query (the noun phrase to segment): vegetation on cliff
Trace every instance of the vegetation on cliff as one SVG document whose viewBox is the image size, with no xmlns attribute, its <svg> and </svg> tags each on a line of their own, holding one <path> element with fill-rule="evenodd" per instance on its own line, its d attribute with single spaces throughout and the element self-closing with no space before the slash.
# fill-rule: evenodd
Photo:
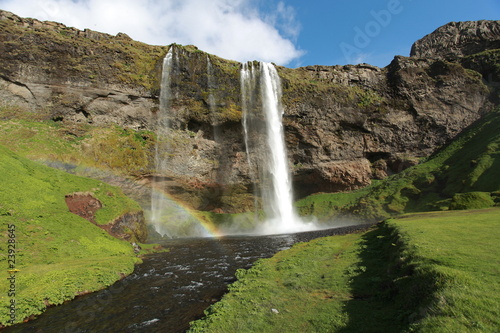
<svg viewBox="0 0 500 333">
<path fill-rule="evenodd" d="M 159 122 L 159 95 L 163 58 L 169 49 L 174 52 L 171 80 L 172 95 L 169 119 L 178 149 L 171 153 L 173 167 L 163 176 L 174 177 L 184 193 L 196 198 L 187 203 L 194 209 L 223 211 L 231 213 L 244 212 L 252 203 L 249 169 L 245 163 L 245 149 L 241 122 L 242 114 L 239 76 L 241 64 L 208 54 L 191 45 L 152 46 L 134 41 L 124 34 L 113 36 L 86 29 L 82 31 L 53 22 L 42 22 L 0 10 L 0 106 L 30 112 L 33 118 L 75 125 L 67 131 L 67 138 L 72 136 L 87 165 L 115 169 L 120 173 L 134 176 L 156 174 L 152 163 L 152 145 L 172 138 L 154 138 Z M 401 171 L 405 161 L 428 155 L 482 115 L 489 106 L 490 93 L 477 71 L 487 79 L 496 66 L 497 56 L 491 51 L 488 55 L 471 55 L 469 70 L 465 70 L 460 64 L 443 60 L 396 57 L 389 67 L 381 68 L 364 64 L 340 66 L 311 66 L 296 69 L 278 68 L 283 86 L 284 123 L 289 156 L 293 165 L 294 181 L 300 198 L 312 193 L 344 191 L 367 186 L 372 178 L 380 179 L 392 173 Z M 228 205 L 225 190 L 242 184 L 248 190 L 236 200 L 243 205 Z M 195 191 L 185 178 L 191 178 L 203 191 Z M 213 187 L 225 193 L 213 198 Z M 140 145 L 132 136 L 145 138 Z M 128 128 L 119 135 L 119 129 Z M 111 149 L 116 144 L 120 149 Z"/>
<path fill-rule="evenodd" d="M 140 175 L 152 172 L 153 151 L 156 140 L 155 134 L 149 131 L 137 131 L 121 128 L 117 126 L 103 127 L 67 122 L 56 122 L 49 120 L 36 119 L 31 113 L 11 106 L 0 106 L 0 143 L 8 147 L 17 153 L 34 160 L 58 162 L 71 164 L 81 167 L 92 167 L 110 170 L 122 175 Z"/>
<path fill-rule="evenodd" d="M 500 324 L 498 308 L 500 283 L 495 264 L 499 252 L 497 241 L 500 234 L 500 208 L 486 210 L 437 212 L 405 215 L 385 222 L 365 232 L 342 236 L 333 236 L 299 244 L 268 259 L 260 260 L 251 269 L 237 271 L 238 281 L 231 285 L 229 293 L 206 311 L 206 317 L 192 323 L 190 332 L 407 332 L 494 332 Z"/>
<path fill-rule="evenodd" d="M 20 18 L 8 12 L 2 12 L 2 17 L 0 21 L 1 59 L 2 75 L 9 75 L 18 71 L 17 64 L 18 57 L 23 57 L 24 63 L 39 72 L 43 71 L 46 77 L 50 77 L 52 81 L 62 81 L 85 82 L 89 85 L 99 86 L 104 83 L 127 86 L 142 87 L 146 92 L 159 87 L 158 77 L 162 69 L 158 67 L 169 47 L 150 45 L 135 41 L 123 33 L 114 36 L 87 29 L 83 31 L 54 22 L 41 22 L 34 19 Z"/>
<path fill-rule="evenodd" d="M 11 281 L 6 279 L 15 275 L 15 298 L 16 306 L 14 322 L 19 322 L 31 316 L 40 314 L 48 306 L 62 303 L 82 293 L 86 293 L 100 289 L 131 273 L 138 260 L 130 243 L 114 238 L 102 229 L 79 216 L 70 212 L 65 201 L 66 195 L 77 192 L 89 193 L 103 204 L 95 216 L 95 224 L 106 225 L 126 213 L 140 211 L 140 207 L 136 203 L 124 196 L 120 189 L 98 181 L 74 176 L 36 163 L 19 156 L 0 145 L 0 174 L 2 174 L 2 191 L 0 191 L 0 218 L 2 229 L 0 233 L 0 264 L 3 268 L 2 280 L 0 286 L 0 325 L 5 325 L 11 321 L 9 313 Z M 15 248 L 7 248 L 9 239 L 15 239 Z M 17 272 L 11 270 L 13 263 Z"/>
<path fill-rule="evenodd" d="M 417 165 L 381 181 L 376 181 L 369 187 L 350 193 L 320 194 L 310 196 L 296 203 L 302 215 L 314 215 L 323 220 L 338 218 L 350 218 L 376 221 L 402 213 L 439 210 L 484 208 L 500 204 L 500 131 L 500 108 L 496 108 L 464 132 L 451 143 Z"/>
</svg>

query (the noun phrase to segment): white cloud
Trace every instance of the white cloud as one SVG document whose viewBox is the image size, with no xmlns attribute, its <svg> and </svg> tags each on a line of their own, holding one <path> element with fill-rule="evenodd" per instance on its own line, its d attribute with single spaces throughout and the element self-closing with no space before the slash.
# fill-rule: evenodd
<svg viewBox="0 0 500 333">
<path fill-rule="evenodd" d="M 0 0 L 0 8 L 10 11 L 20 16 L 60 22 L 79 29 L 87 28 L 112 34 L 123 32 L 137 40 L 156 45 L 166 45 L 171 43 L 192 44 L 207 52 L 226 58 L 240 61 L 255 60 L 270 61 L 283 65 L 299 58 L 304 53 L 291 42 L 298 36 L 300 25 L 296 22 L 294 9 L 280 1 L 272 12 L 265 13 L 261 12 L 255 0 L 123 0 L 119 1 L 111 0 Z"/>
</svg>

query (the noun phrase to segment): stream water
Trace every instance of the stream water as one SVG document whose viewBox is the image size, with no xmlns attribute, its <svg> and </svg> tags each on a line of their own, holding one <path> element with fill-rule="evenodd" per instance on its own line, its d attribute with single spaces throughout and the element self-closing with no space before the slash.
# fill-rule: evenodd
<svg viewBox="0 0 500 333">
<path fill-rule="evenodd" d="M 189 327 L 189 322 L 202 317 L 204 309 L 221 298 L 227 290 L 227 285 L 234 281 L 235 271 L 240 268 L 249 268 L 259 258 L 270 257 L 279 251 L 287 249 L 297 242 L 305 241 L 324 236 L 351 232 L 365 226 L 352 226 L 339 228 L 293 234 L 252 237 L 241 236 L 237 237 L 186 239 L 171 240 L 163 244 L 171 252 L 149 255 L 141 265 L 137 266 L 133 274 L 104 290 L 77 298 L 60 306 L 49 308 L 45 313 L 35 320 L 5 329 L 5 332 L 35 332 L 39 333 L 74 332 L 83 333 L 100 332 L 185 332 Z"/>
</svg>

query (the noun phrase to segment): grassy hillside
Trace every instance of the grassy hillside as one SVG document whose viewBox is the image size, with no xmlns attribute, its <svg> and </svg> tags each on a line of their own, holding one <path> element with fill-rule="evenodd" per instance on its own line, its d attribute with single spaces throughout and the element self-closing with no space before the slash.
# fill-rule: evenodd
<svg viewBox="0 0 500 333">
<path fill-rule="evenodd" d="M 67 123 L 39 120 L 32 113 L 9 106 L 0 106 L 0 144 L 7 146 L 12 150 L 21 155 L 33 160 L 54 161 L 68 163 L 84 167 L 96 167 L 113 171 L 119 174 L 128 175 L 134 175 L 151 172 L 154 146 L 156 141 L 153 133 L 148 131 L 136 131 L 115 127 L 106 128 L 81 124 Z"/>
<path fill-rule="evenodd" d="M 13 153 L 0 145 L 0 220 L 2 229 L 0 233 L 0 266 L 3 267 L 0 285 L 0 324 L 4 325 L 10 320 L 9 305 L 12 299 L 16 301 L 15 322 L 21 321 L 27 317 L 41 313 L 48 304 L 59 304 L 74 297 L 79 293 L 92 291 L 108 286 L 124 275 L 131 273 L 137 260 L 132 247 L 129 243 L 111 237 L 106 232 L 84 219 L 69 212 L 65 202 L 65 195 L 77 191 L 90 192 L 103 203 L 103 207 L 96 216 L 96 223 L 105 224 L 126 212 L 141 210 L 138 205 L 123 195 L 121 190 L 98 181 L 78 177 L 37 164 Z M 11 286 L 8 277 L 15 276 L 15 297 L 9 297 Z M 9 245 L 9 239 L 14 239 L 15 248 Z"/>
<path fill-rule="evenodd" d="M 500 204 L 500 108 L 496 108 L 463 133 L 451 143 L 421 163 L 400 173 L 381 181 L 374 182 L 371 186 L 352 193 L 320 194 L 311 196 L 296 203 L 302 215 L 314 215 L 323 220 L 327 220 L 343 216 L 360 219 L 379 220 L 402 213 L 456 209 L 467 209 L 491 207 Z"/>
<path fill-rule="evenodd" d="M 406 215 L 390 220 L 363 233 L 323 238 L 299 244 L 268 259 L 261 260 L 250 269 L 237 271 L 238 281 L 230 286 L 230 293 L 206 311 L 207 317 L 192 324 L 190 332 L 401 332 L 405 331 L 434 332 L 495 332 L 500 326 L 500 288 L 497 261 L 500 251 L 497 244 L 500 234 L 500 208 L 486 210 L 441 212 Z"/>
</svg>

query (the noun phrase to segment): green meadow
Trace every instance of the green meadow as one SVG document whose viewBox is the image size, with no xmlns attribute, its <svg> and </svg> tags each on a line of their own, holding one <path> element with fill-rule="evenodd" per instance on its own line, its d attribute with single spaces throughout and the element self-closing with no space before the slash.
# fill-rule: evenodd
<svg viewBox="0 0 500 333">
<path fill-rule="evenodd" d="M 306 243 L 301 243 L 268 259 L 260 260 L 251 269 L 237 271 L 238 281 L 231 285 L 228 294 L 206 311 L 206 317 L 193 323 L 190 332 L 442 332 L 497 332 L 500 327 L 500 278 L 498 268 L 500 229 L 500 208 L 481 210 L 455 211 L 411 214 L 388 220 L 360 233 L 322 238 Z"/>
<path fill-rule="evenodd" d="M 134 212 L 140 210 L 138 204 L 124 196 L 120 189 L 98 181 L 75 176 L 35 163 L 12 152 L 0 145 L 0 172 L 2 183 L 0 194 L 0 265 L 2 269 L 0 287 L 0 325 L 10 324 L 10 301 L 15 300 L 15 316 L 13 322 L 20 322 L 26 318 L 39 314 L 49 305 L 60 304 L 80 294 L 97 290 L 110 285 L 124 276 L 131 273 L 139 260 L 128 242 L 113 238 L 104 231 L 83 218 L 69 212 L 65 202 L 65 195 L 78 191 L 91 193 L 102 202 L 103 207 L 96 216 L 96 223 L 105 224 L 127 212 Z M 15 288 L 10 284 L 14 280 Z"/>
</svg>

